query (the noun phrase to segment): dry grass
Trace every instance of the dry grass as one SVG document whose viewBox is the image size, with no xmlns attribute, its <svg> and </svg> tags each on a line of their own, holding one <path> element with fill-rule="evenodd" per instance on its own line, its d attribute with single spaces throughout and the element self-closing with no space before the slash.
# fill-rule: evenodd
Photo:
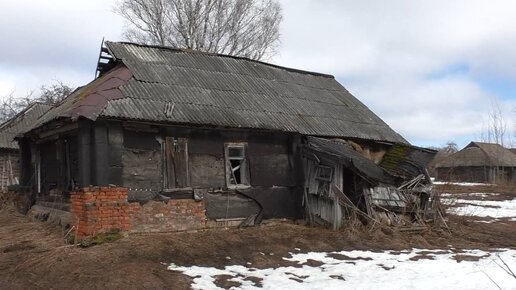
<svg viewBox="0 0 516 290">
<path fill-rule="evenodd" d="M 283 259 L 293 252 L 322 251 L 328 252 L 355 249 L 377 251 L 389 249 L 399 251 L 414 247 L 432 249 L 448 249 L 449 245 L 464 249 L 516 248 L 516 222 L 486 224 L 471 222 L 466 218 L 449 215 L 450 232 L 436 227 L 419 234 L 400 232 L 391 227 L 381 226 L 364 226 L 357 215 L 347 221 L 342 231 L 315 228 L 289 222 L 278 222 L 241 229 L 214 229 L 205 231 L 159 234 L 132 235 L 112 242 L 86 248 L 65 245 L 62 231 L 45 223 L 33 221 L 11 209 L 0 210 L 0 289 L 132 289 L 136 287 L 154 289 L 188 289 L 191 281 L 189 277 L 167 270 L 166 264 L 211 266 L 221 268 L 229 263 L 239 265 L 251 265 L 258 268 L 267 268 L 293 264 Z"/>
</svg>

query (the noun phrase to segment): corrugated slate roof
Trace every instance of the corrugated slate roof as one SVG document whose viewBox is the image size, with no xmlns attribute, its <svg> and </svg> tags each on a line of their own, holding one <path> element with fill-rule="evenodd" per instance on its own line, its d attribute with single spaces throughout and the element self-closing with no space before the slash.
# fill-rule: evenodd
<svg viewBox="0 0 516 290">
<path fill-rule="evenodd" d="M 436 150 L 401 144 L 395 144 L 388 150 L 381 161 L 380 165 L 391 173 L 404 178 L 414 178 L 423 173 L 425 168 L 434 158 L 437 152 Z"/>
<path fill-rule="evenodd" d="M 498 144 L 478 142 L 472 142 L 461 150 L 451 155 L 447 158 L 436 164 L 436 168 L 464 167 L 483 166 L 515 167 L 516 167 L 516 154 Z"/>
<path fill-rule="evenodd" d="M 82 116 L 94 120 L 98 117 L 103 117 L 164 122 L 178 124 L 219 127 L 265 129 L 299 133 L 307 135 L 346 137 L 403 143 L 408 142 L 404 139 L 352 95 L 331 76 L 281 67 L 238 57 L 188 51 L 166 47 L 148 46 L 129 43 L 106 42 L 106 46 L 114 59 L 119 65 L 85 87 L 98 87 L 114 78 L 127 79 L 116 75 L 128 73 L 119 72 L 127 67 L 131 77 L 118 87 L 108 86 L 115 97 L 98 94 L 98 89 L 93 88 L 94 93 L 84 90 L 73 95 L 60 106 L 50 112 L 43 118 L 45 122 L 60 117 L 69 117 L 73 119 Z M 77 106 L 77 103 L 86 103 L 91 107 Z M 92 95 L 98 95 L 90 101 Z"/>
<path fill-rule="evenodd" d="M 398 179 L 383 168 L 376 164 L 371 160 L 363 156 L 342 140 L 331 140 L 308 136 L 306 140 L 305 148 L 328 155 L 330 155 L 336 160 L 367 180 L 373 180 L 376 182 L 380 182 L 388 184 L 395 184 L 399 183 Z"/>
<path fill-rule="evenodd" d="M 25 109 L 9 120 L 0 125 L 0 148 L 7 149 L 18 149 L 18 144 L 13 140 L 16 135 L 27 130 L 29 128 L 31 128 L 38 119 L 41 116 L 49 110 L 52 106 L 47 104 L 39 103 L 34 103 Z"/>
</svg>

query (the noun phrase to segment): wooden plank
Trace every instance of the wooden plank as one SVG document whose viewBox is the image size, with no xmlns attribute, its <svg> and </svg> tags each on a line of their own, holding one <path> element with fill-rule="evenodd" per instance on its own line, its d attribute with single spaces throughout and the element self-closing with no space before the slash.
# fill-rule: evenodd
<svg viewBox="0 0 516 290">
<path fill-rule="evenodd" d="M 166 167 L 166 187 L 169 188 L 176 188 L 175 171 L 174 163 L 175 157 L 174 142 L 174 138 L 172 137 L 166 137 L 165 140 L 165 153 L 166 161 L 165 159 Z"/>
<path fill-rule="evenodd" d="M 108 171 L 109 163 L 108 150 L 109 150 L 108 146 L 107 126 L 103 124 L 96 124 L 93 129 L 94 135 L 94 148 L 95 160 L 94 165 L 95 175 L 95 185 L 101 186 L 105 186 L 109 184 L 109 175 Z"/>
<path fill-rule="evenodd" d="M 378 221 L 366 213 L 362 211 L 352 203 L 350 199 L 338 188 L 333 184 L 332 183 L 331 188 L 331 189 L 336 196 L 337 196 L 339 203 L 341 206 L 349 208 L 353 210 L 357 213 L 377 223 L 378 223 Z"/>
<path fill-rule="evenodd" d="M 92 140 L 90 123 L 85 121 L 79 121 L 78 146 L 78 156 L 79 186 L 84 187 L 92 184 L 91 165 L 91 150 L 92 152 L 91 144 Z"/>
<path fill-rule="evenodd" d="M 188 151 L 187 144 L 188 138 L 177 138 L 177 147 L 175 152 L 175 156 L 174 163 L 176 187 L 181 188 L 189 186 L 190 182 L 189 183 L 188 166 Z"/>
<path fill-rule="evenodd" d="M 57 140 L 56 143 L 56 157 L 58 164 L 58 178 L 57 183 L 58 189 L 62 190 L 66 189 L 67 182 L 66 169 L 67 171 L 66 165 L 65 148 L 65 144 L 64 139 L 60 138 L 62 139 Z"/>
</svg>

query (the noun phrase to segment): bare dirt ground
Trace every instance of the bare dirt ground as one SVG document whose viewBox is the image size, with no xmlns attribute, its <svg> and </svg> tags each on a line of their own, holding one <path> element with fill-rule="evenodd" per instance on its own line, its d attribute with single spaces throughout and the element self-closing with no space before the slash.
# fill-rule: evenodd
<svg viewBox="0 0 516 290">
<path fill-rule="evenodd" d="M 140 235 L 131 235 L 117 241 L 86 248 L 65 245 L 61 230 L 45 223 L 34 221 L 5 208 L 0 211 L 0 289 L 190 289 L 191 278 L 167 269 L 168 264 L 223 267 L 227 265 L 251 265 L 257 268 L 265 268 L 292 265 L 282 258 L 299 248 L 301 252 L 316 251 L 335 251 L 355 249 L 364 250 L 400 250 L 412 248 L 447 249 L 451 245 L 458 250 L 465 249 L 516 248 L 516 222 L 479 223 L 467 218 L 450 215 L 448 223 L 451 230 L 431 229 L 420 234 L 400 233 L 393 229 L 368 228 L 337 231 L 309 227 L 291 222 L 274 222 L 246 229 L 215 229 L 206 231 Z M 220 286 L 231 287 L 231 283 L 221 278 Z M 470 189 L 474 192 L 487 192 L 482 189 Z M 505 194 L 509 191 L 499 190 Z"/>
</svg>

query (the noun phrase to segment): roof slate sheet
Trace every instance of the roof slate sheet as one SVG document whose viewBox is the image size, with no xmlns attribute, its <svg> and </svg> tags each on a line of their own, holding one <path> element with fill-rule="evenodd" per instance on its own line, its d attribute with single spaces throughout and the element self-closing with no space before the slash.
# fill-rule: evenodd
<svg viewBox="0 0 516 290">
<path fill-rule="evenodd" d="M 48 111 L 52 106 L 47 104 L 39 103 L 34 103 L 25 109 L 9 120 L 0 125 L 0 148 L 5 149 L 18 149 L 18 144 L 13 140 L 16 135 L 26 130 L 34 125 L 38 118 Z"/>
<path fill-rule="evenodd" d="M 363 156 L 352 148 L 349 144 L 342 140 L 337 139 L 333 140 L 308 136 L 306 140 L 306 148 L 318 152 L 332 156 L 335 160 L 358 173 L 362 177 L 387 184 L 397 184 L 399 180 L 383 168 L 376 164 L 371 160 Z"/>
<path fill-rule="evenodd" d="M 238 57 L 188 51 L 164 47 L 139 45 L 130 43 L 106 42 L 107 47 L 114 60 L 119 64 L 123 64 L 131 74 L 130 78 L 118 87 L 124 97 L 109 98 L 96 103 L 96 112 L 82 115 L 92 120 L 102 117 L 163 122 L 177 124 L 216 127 L 264 129 L 298 133 L 309 135 L 355 138 L 402 143 L 409 143 L 353 96 L 331 76 L 281 67 Z M 45 121 L 61 117 L 74 117 L 82 116 L 80 111 L 77 116 L 70 113 L 70 104 L 77 103 L 77 99 L 92 98 L 83 93 L 73 94 L 64 109 L 57 108 L 45 116 Z M 106 75 L 112 73 L 115 68 L 86 87 L 107 79 Z"/>
</svg>

